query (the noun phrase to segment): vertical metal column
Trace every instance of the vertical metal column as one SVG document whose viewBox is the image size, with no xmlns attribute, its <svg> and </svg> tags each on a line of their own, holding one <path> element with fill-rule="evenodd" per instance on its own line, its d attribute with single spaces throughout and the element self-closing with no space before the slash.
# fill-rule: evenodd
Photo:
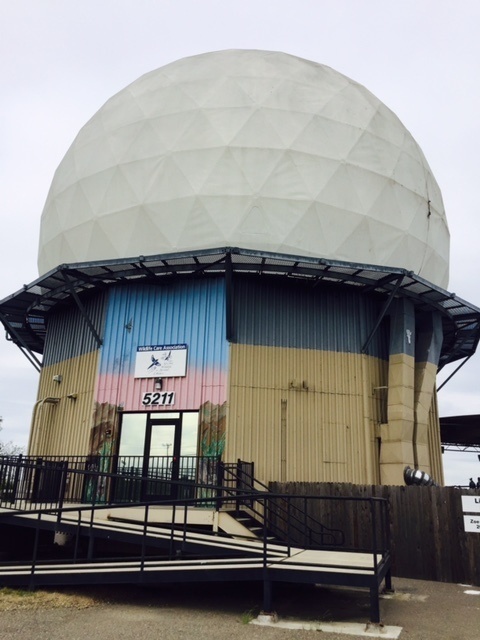
<svg viewBox="0 0 480 640">
<path fill-rule="evenodd" d="M 272 613 L 272 581 L 268 578 L 266 569 L 264 569 L 263 594 L 263 608 L 262 613 L 268 615 Z"/>
<path fill-rule="evenodd" d="M 380 621 L 379 595 L 379 590 L 377 582 L 375 585 L 370 587 L 370 621 L 373 623 L 379 623 Z"/>
</svg>

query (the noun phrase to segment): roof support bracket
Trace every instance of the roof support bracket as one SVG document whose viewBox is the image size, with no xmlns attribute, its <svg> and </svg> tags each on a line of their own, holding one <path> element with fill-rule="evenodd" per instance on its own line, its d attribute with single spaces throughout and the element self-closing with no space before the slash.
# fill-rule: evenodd
<svg viewBox="0 0 480 640">
<path fill-rule="evenodd" d="M 0 320 L 3 324 L 7 332 L 10 336 L 14 337 L 17 342 L 20 349 L 25 356 L 38 372 L 41 370 L 42 364 L 28 346 L 25 342 L 22 337 L 8 321 L 3 314 L 0 314 Z"/>
<path fill-rule="evenodd" d="M 101 347 L 103 342 L 98 333 L 87 313 L 87 312 L 78 295 L 73 285 L 68 276 L 68 274 L 63 271 L 61 273 L 76 303 L 78 308 L 89 328 L 93 336 L 96 341 L 98 347 Z"/>
<path fill-rule="evenodd" d="M 455 369 L 443 382 L 437 389 L 437 393 L 441 390 L 443 386 L 445 386 L 450 379 L 462 368 L 471 357 L 474 354 L 470 354 L 472 355 L 467 356 Z"/>
<path fill-rule="evenodd" d="M 362 348 L 361 353 L 365 355 L 374 336 L 386 314 L 394 298 L 396 293 L 400 287 L 403 281 L 404 276 L 402 275 L 397 278 L 397 279 L 395 284 L 391 291 L 390 291 L 377 320 L 374 326 Z"/>
</svg>

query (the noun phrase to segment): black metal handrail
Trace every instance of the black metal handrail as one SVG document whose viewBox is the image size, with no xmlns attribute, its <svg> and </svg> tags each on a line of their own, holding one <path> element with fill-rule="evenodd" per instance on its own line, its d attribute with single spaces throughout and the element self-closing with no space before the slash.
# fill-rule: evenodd
<svg viewBox="0 0 480 640">
<path fill-rule="evenodd" d="M 337 528 L 328 527 L 310 514 L 307 508 L 308 501 L 303 497 L 296 497 L 295 503 L 277 496 L 277 500 L 268 502 L 268 509 L 258 508 L 258 495 L 266 492 L 270 493 L 268 486 L 254 477 L 254 465 L 238 459 L 237 463 L 220 463 L 222 474 L 222 485 L 225 498 L 224 504 L 230 502 L 238 513 L 242 507 L 260 524 L 267 534 L 280 539 L 296 539 L 303 542 L 307 540 L 310 548 L 319 548 L 345 546 L 345 535 L 343 531 Z M 234 499 L 232 499 L 232 488 L 235 488 Z"/>
<path fill-rule="evenodd" d="M 116 503 L 127 503 L 152 500 L 160 498 L 197 497 L 198 486 L 203 485 L 202 496 L 209 495 L 216 490 L 218 483 L 218 456 L 182 456 L 177 459 L 173 456 L 152 456 L 146 459 L 142 456 L 29 456 L 0 456 L 0 508 L 17 508 L 21 505 L 35 503 L 46 507 L 65 503 L 89 503 L 93 502 Z"/>
<path fill-rule="evenodd" d="M 188 543 L 190 534 L 197 531 L 193 522 L 188 519 L 194 508 L 207 506 L 214 509 L 218 509 L 225 497 L 220 495 L 202 498 L 188 499 L 180 499 L 172 503 L 166 500 L 139 502 L 134 505 L 138 514 L 138 509 L 144 509 L 144 516 L 141 522 L 142 532 L 140 538 L 141 553 L 130 558 L 145 563 L 149 536 L 168 531 L 167 540 L 168 553 L 160 555 L 162 559 L 178 560 L 178 551 Z M 93 541 L 95 537 L 95 514 L 99 511 L 108 509 L 112 527 L 116 526 L 114 510 L 125 509 L 126 504 L 116 504 L 92 503 L 80 505 L 59 505 L 55 507 L 29 509 L 28 513 L 36 529 L 36 533 L 31 560 L 33 573 L 36 565 L 41 563 L 38 552 L 38 535 L 44 519 L 47 524 L 47 528 L 51 528 L 51 517 L 55 516 L 55 526 L 61 529 L 74 531 L 75 543 L 72 547 L 72 562 L 114 561 L 118 558 L 106 557 L 95 557 L 93 551 Z M 358 502 L 368 507 L 371 515 L 369 536 L 371 544 L 366 548 L 360 549 L 364 553 L 371 553 L 374 557 L 373 567 L 376 572 L 379 563 L 378 556 L 384 559 L 389 556 L 390 544 L 388 528 L 383 529 L 379 537 L 375 521 L 379 517 L 387 524 L 387 515 L 388 501 L 383 498 L 340 497 L 308 495 L 301 498 L 313 503 L 336 500 L 346 503 Z M 279 499 L 288 503 L 297 499 L 295 495 L 267 493 L 261 495 L 257 494 L 248 496 L 262 504 L 264 509 L 268 511 L 268 504 Z M 151 515 L 154 507 L 168 505 L 172 508 L 171 522 L 159 525 Z M 263 537 L 256 541 L 262 545 L 262 556 L 266 560 L 272 548 L 278 550 L 282 545 L 270 542 L 265 532 Z M 224 538 L 222 544 L 234 546 L 238 544 L 239 536 L 232 537 L 226 533 L 216 532 L 215 539 Z M 88 550 L 84 558 L 79 553 L 79 538 L 83 531 L 89 541 Z M 290 555 L 296 541 L 287 539 L 284 544 L 285 554 Z M 0 512 L 0 520 L 12 517 L 12 511 Z M 7 562 L 3 560 L 2 565 L 24 564 L 24 561 Z M 102 527 L 108 527 L 109 521 L 102 520 Z M 25 510 L 18 509 L 15 513 L 26 513 Z M 125 519 L 123 510 L 118 519 Z M 359 551 L 359 549 L 344 549 L 348 551 Z M 211 557 L 207 550 L 204 557 Z M 178 516 L 179 511 L 183 512 L 183 517 Z M 73 519 L 69 516 L 73 514 L 77 516 Z M 200 555 L 197 549 L 194 556 Z M 122 560 L 129 559 L 122 555 Z M 318 548 L 305 546 L 304 548 Z"/>
<path fill-rule="evenodd" d="M 270 534 L 274 534 L 278 541 L 287 545 L 313 549 L 324 549 L 341 546 L 346 550 L 371 552 L 371 546 L 383 553 L 390 548 L 388 513 L 388 500 L 378 498 L 342 497 L 269 493 L 267 486 L 252 477 L 253 465 L 239 461 L 234 465 L 225 465 L 211 459 L 203 461 L 210 463 L 211 482 L 193 482 L 187 477 L 175 481 L 167 478 L 137 473 L 131 476 L 123 470 L 115 473 L 98 470 L 84 464 L 86 457 L 77 457 L 73 460 L 59 459 L 42 460 L 19 456 L 12 458 L 0 457 L 0 487 L 4 487 L 0 496 L 0 506 L 19 512 L 27 511 L 31 514 L 56 513 L 60 522 L 61 514 L 73 509 L 91 510 L 92 517 L 95 510 L 106 507 L 124 507 L 126 503 L 137 506 L 173 504 L 174 508 L 200 506 L 219 509 L 231 502 L 237 509 L 242 505 L 263 523 L 263 540 L 266 545 Z M 358 504 L 364 509 L 368 506 L 368 518 L 371 528 L 372 543 L 367 545 L 353 539 L 346 541 L 344 530 L 327 526 L 310 514 L 316 512 L 329 513 L 328 505 L 342 504 L 348 512 Z M 119 483 L 132 480 L 143 488 L 159 482 L 168 489 L 162 498 L 137 499 L 128 492 L 118 492 Z M 51 482 L 55 481 L 56 495 L 49 496 L 49 500 L 42 500 L 40 493 L 46 484 L 45 477 Z M 72 488 L 83 487 L 80 498 Z M 321 510 L 314 506 L 320 504 L 324 505 Z M 72 506 L 76 501 L 80 507 Z"/>
</svg>

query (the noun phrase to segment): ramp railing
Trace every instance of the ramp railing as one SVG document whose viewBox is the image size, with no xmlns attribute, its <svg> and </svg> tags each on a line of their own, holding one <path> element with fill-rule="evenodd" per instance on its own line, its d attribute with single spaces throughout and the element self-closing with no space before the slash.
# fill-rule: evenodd
<svg viewBox="0 0 480 640">
<path fill-rule="evenodd" d="M 147 458 L 140 456 L 38 456 L 0 456 L 0 508 L 30 508 L 34 505 L 53 508 L 60 503 L 134 503 L 167 499 L 207 497 L 216 492 L 218 483 L 218 456 L 181 456 L 178 460 L 173 456 L 151 456 Z M 201 489 L 202 495 L 196 496 Z"/>
<path fill-rule="evenodd" d="M 144 474 L 140 468 L 141 456 L 124 460 L 118 457 L 96 460 L 91 457 L 53 458 L 47 459 L 18 456 L 14 457 L 0 457 L 0 508 L 18 512 L 58 513 L 60 518 L 64 510 L 78 504 L 93 511 L 106 505 L 112 506 L 170 504 L 176 509 L 197 506 L 218 510 L 230 508 L 237 516 L 247 513 L 261 526 L 257 536 L 266 543 L 273 539 L 280 544 L 308 549 L 340 548 L 361 551 L 370 551 L 372 546 L 383 551 L 390 548 L 388 509 L 388 502 L 379 498 L 340 497 L 307 495 L 303 496 L 271 493 L 267 486 L 254 478 L 254 465 L 239 460 L 233 464 L 222 463 L 216 458 L 186 457 L 179 466 L 186 470 L 177 481 L 169 475 L 169 456 L 159 456 L 154 467 Z M 352 530 L 351 523 L 360 521 L 362 525 Z M 359 510 L 361 518 L 351 516 L 354 510 Z"/>
</svg>

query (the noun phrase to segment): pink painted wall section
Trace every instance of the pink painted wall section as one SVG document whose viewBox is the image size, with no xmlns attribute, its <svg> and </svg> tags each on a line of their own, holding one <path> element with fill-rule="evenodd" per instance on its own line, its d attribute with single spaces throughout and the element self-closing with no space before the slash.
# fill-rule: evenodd
<svg viewBox="0 0 480 640">
<path fill-rule="evenodd" d="M 162 392 L 175 392 L 175 404 L 171 406 L 148 406 L 149 411 L 176 410 L 197 410 L 206 402 L 221 406 L 226 400 L 227 376 L 225 371 L 206 370 L 187 370 L 187 376 L 183 378 L 172 378 L 163 380 Z M 129 376 L 116 376 L 112 374 L 104 374 L 99 377 L 97 387 L 97 402 L 120 406 L 126 411 L 141 411 L 147 409 L 142 403 L 143 393 L 156 391 L 154 379 L 133 379 Z"/>
</svg>

